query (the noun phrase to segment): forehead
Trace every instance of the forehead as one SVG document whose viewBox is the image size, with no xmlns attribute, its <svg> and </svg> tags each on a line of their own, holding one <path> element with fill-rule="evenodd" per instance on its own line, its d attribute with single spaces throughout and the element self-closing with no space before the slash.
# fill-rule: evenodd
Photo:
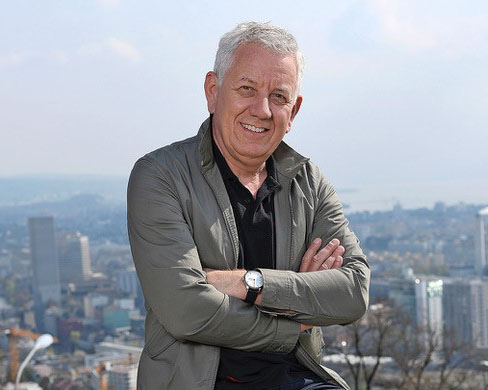
<svg viewBox="0 0 488 390">
<path fill-rule="evenodd" d="M 251 79 L 258 83 L 266 83 L 271 82 L 281 84 L 286 84 L 290 87 L 295 88 L 297 80 L 297 65 L 295 57 L 291 55 L 279 53 L 255 43 L 246 43 L 241 45 L 235 50 L 232 63 L 226 75 L 234 82 L 241 79 Z"/>
</svg>

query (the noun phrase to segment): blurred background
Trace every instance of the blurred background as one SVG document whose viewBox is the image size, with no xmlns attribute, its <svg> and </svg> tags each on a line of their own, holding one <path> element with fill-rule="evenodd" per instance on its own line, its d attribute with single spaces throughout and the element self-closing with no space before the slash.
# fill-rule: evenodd
<svg viewBox="0 0 488 390">
<path fill-rule="evenodd" d="M 352 226 L 372 264 L 371 313 L 356 327 L 325 329 L 327 364 L 336 367 L 355 388 L 371 388 L 486 388 L 488 351 L 488 283 L 486 279 L 486 219 L 488 199 L 488 2 L 370 0 L 366 1 L 310 1 L 184 2 L 109 0 L 45 1 L 4 1 L 0 19 L 0 329 L 11 333 L 0 337 L 0 384 L 9 381 L 39 333 L 55 334 L 57 342 L 45 352 L 38 352 L 23 377 L 42 389 L 134 388 L 136 362 L 142 343 L 144 307 L 128 244 L 125 217 L 125 193 L 128 176 L 135 161 L 149 151 L 195 134 L 208 115 L 203 89 L 204 74 L 212 68 L 219 37 L 238 23 L 251 20 L 270 21 L 294 33 L 305 57 L 302 109 L 285 141 L 317 164 L 336 187 Z M 407 354 L 407 345 L 398 342 L 402 333 L 409 342 L 418 333 L 415 353 Z M 385 327 L 391 329 L 379 357 L 377 337 Z M 119 379 L 127 380 L 128 387 L 116 387 Z"/>
</svg>

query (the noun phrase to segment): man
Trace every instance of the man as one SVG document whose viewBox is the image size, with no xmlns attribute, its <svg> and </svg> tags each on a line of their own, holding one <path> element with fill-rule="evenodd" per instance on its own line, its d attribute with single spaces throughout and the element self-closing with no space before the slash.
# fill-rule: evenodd
<svg viewBox="0 0 488 390">
<path fill-rule="evenodd" d="M 197 136 L 159 149 L 141 158 L 132 171 L 128 189 L 128 219 L 131 248 L 147 305 L 146 342 L 139 365 L 138 389 L 348 389 L 347 385 L 335 372 L 320 365 L 322 342 L 321 326 L 350 323 L 360 318 L 368 306 L 369 268 L 355 236 L 349 229 L 335 191 L 312 163 L 282 142 L 300 108 L 302 100 L 299 90 L 303 69 L 303 61 L 294 37 L 282 29 L 265 23 L 242 23 L 221 38 L 213 72 L 207 72 L 204 86 L 210 118 L 202 124 Z"/>
</svg>

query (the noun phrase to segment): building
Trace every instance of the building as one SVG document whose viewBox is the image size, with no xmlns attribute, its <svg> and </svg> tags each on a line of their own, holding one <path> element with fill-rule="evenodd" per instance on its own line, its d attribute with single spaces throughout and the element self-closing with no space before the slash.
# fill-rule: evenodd
<svg viewBox="0 0 488 390">
<path fill-rule="evenodd" d="M 144 300 L 143 294 L 137 275 L 136 271 L 134 267 L 130 267 L 126 269 L 118 271 L 116 274 L 116 287 L 118 292 L 121 293 L 126 294 L 136 299 L 136 305 L 141 313 L 145 313 Z"/>
<path fill-rule="evenodd" d="M 59 276 L 59 268 L 56 247 L 53 217 L 36 217 L 28 219 L 31 258 L 33 275 L 32 285 L 34 296 L 34 304 L 35 324 L 38 331 L 44 331 L 44 314 L 46 307 L 54 303 L 59 304 L 61 300 L 61 288 Z"/>
<path fill-rule="evenodd" d="M 95 345 L 95 354 L 85 355 L 85 366 L 90 367 L 93 371 L 98 367 L 103 366 L 106 376 L 107 388 L 115 390 L 136 390 L 137 365 L 143 348 L 141 348 L 120 344 L 103 342 Z M 97 389 L 101 379 L 99 375 L 94 375 L 92 384 L 93 388 Z"/>
<path fill-rule="evenodd" d="M 61 283 L 66 284 L 79 281 L 88 280 L 92 274 L 91 269 L 91 262 L 89 245 L 89 241 L 88 237 L 84 236 L 78 232 L 73 234 L 65 234 L 59 237 L 58 242 L 57 240 L 60 275 Z"/>
<path fill-rule="evenodd" d="M 487 265 L 486 252 L 485 220 L 488 216 L 488 206 L 478 211 L 477 215 L 476 228 L 477 226 L 475 237 L 476 248 L 475 271 L 477 275 L 482 275 L 484 272 Z"/>
<path fill-rule="evenodd" d="M 116 364 L 107 369 L 107 384 L 110 389 L 117 390 L 136 390 L 137 382 L 137 364 Z"/>
<path fill-rule="evenodd" d="M 443 295 L 443 281 L 438 279 L 422 279 L 417 278 L 413 279 L 398 279 L 390 281 L 389 299 L 394 302 L 396 306 L 402 310 L 410 320 L 420 328 L 431 331 L 438 337 L 442 338 L 443 328 L 442 293 Z"/>
<path fill-rule="evenodd" d="M 402 310 L 405 315 L 415 323 L 417 314 L 416 306 L 416 302 L 415 289 L 414 279 L 395 279 L 390 281 L 390 286 L 388 298 L 395 303 L 396 307 Z"/>
<path fill-rule="evenodd" d="M 59 275 L 59 268 L 56 248 L 54 228 L 54 221 L 52 217 L 37 217 L 28 219 L 29 228 L 30 246 L 32 263 L 34 279 L 33 283 L 35 296 L 44 304 L 51 301 L 59 303 L 61 299 L 61 291 Z"/>
<path fill-rule="evenodd" d="M 472 313 L 474 344 L 477 348 L 484 349 L 488 349 L 488 280 L 477 279 L 470 281 L 471 289 L 472 309 Z"/>
<path fill-rule="evenodd" d="M 105 307 L 103 310 L 103 325 L 106 330 L 110 332 L 120 328 L 125 328 L 130 329 L 130 310 L 116 308 L 114 307 Z"/>
<path fill-rule="evenodd" d="M 122 270 L 117 271 L 116 276 L 116 286 L 118 291 L 134 296 L 138 296 L 138 291 L 140 288 L 138 278 L 134 267 L 130 267 L 130 268 Z"/>
<path fill-rule="evenodd" d="M 488 349 L 488 279 L 453 279 L 448 281 L 444 284 L 443 295 L 443 306 L 445 327 L 449 332 L 453 332 L 455 338 L 480 349 Z"/>
<path fill-rule="evenodd" d="M 97 311 L 102 311 L 104 307 L 108 306 L 110 302 L 109 296 L 95 293 L 89 293 L 83 297 L 84 314 L 86 318 L 90 318 L 92 319 L 97 318 Z M 100 317 L 101 319 L 101 314 Z"/>
<path fill-rule="evenodd" d="M 442 344 L 443 330 L 443 312 L 442 307 L 443 281 L 439 279 L 435 280 L 423 280 L 416 278 L 415 282 L 416 312 L 417 326 L 430 332 L 435 336 L 440 344 Z"/>
</svg>

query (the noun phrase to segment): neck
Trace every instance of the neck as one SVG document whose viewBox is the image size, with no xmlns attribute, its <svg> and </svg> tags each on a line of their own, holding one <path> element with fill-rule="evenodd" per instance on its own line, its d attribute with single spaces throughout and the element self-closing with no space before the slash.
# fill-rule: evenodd
<svg viewBox="0 0 488 390">
<path fill-rule="evenodd" d="M 238 178 L 242 185 L 250 191 L 254 198 L 256 198 L 258 190 L 261 187 L 267 176 L 266 165 L 264 161 L 259 167 L 253 169 L 249 169 L 247 166 L 242 169 L 237 164 L 233 164 L 228 160 L 226 159 L 227 163 L 232 171 Z"/>
<path fill-rule="evenodd" d="M 255 158 L 253 159 L 236 159 L 223 148 L 221 148 L 217 139 L 215 139 L 215 142 L 230 169 L 237 177 L 242 185 L 246 187 L 250 191 L 255 199 L 259 189 L 267 177 L 266 162 L 267 156 L 264 160 Z"/>
</svg>

